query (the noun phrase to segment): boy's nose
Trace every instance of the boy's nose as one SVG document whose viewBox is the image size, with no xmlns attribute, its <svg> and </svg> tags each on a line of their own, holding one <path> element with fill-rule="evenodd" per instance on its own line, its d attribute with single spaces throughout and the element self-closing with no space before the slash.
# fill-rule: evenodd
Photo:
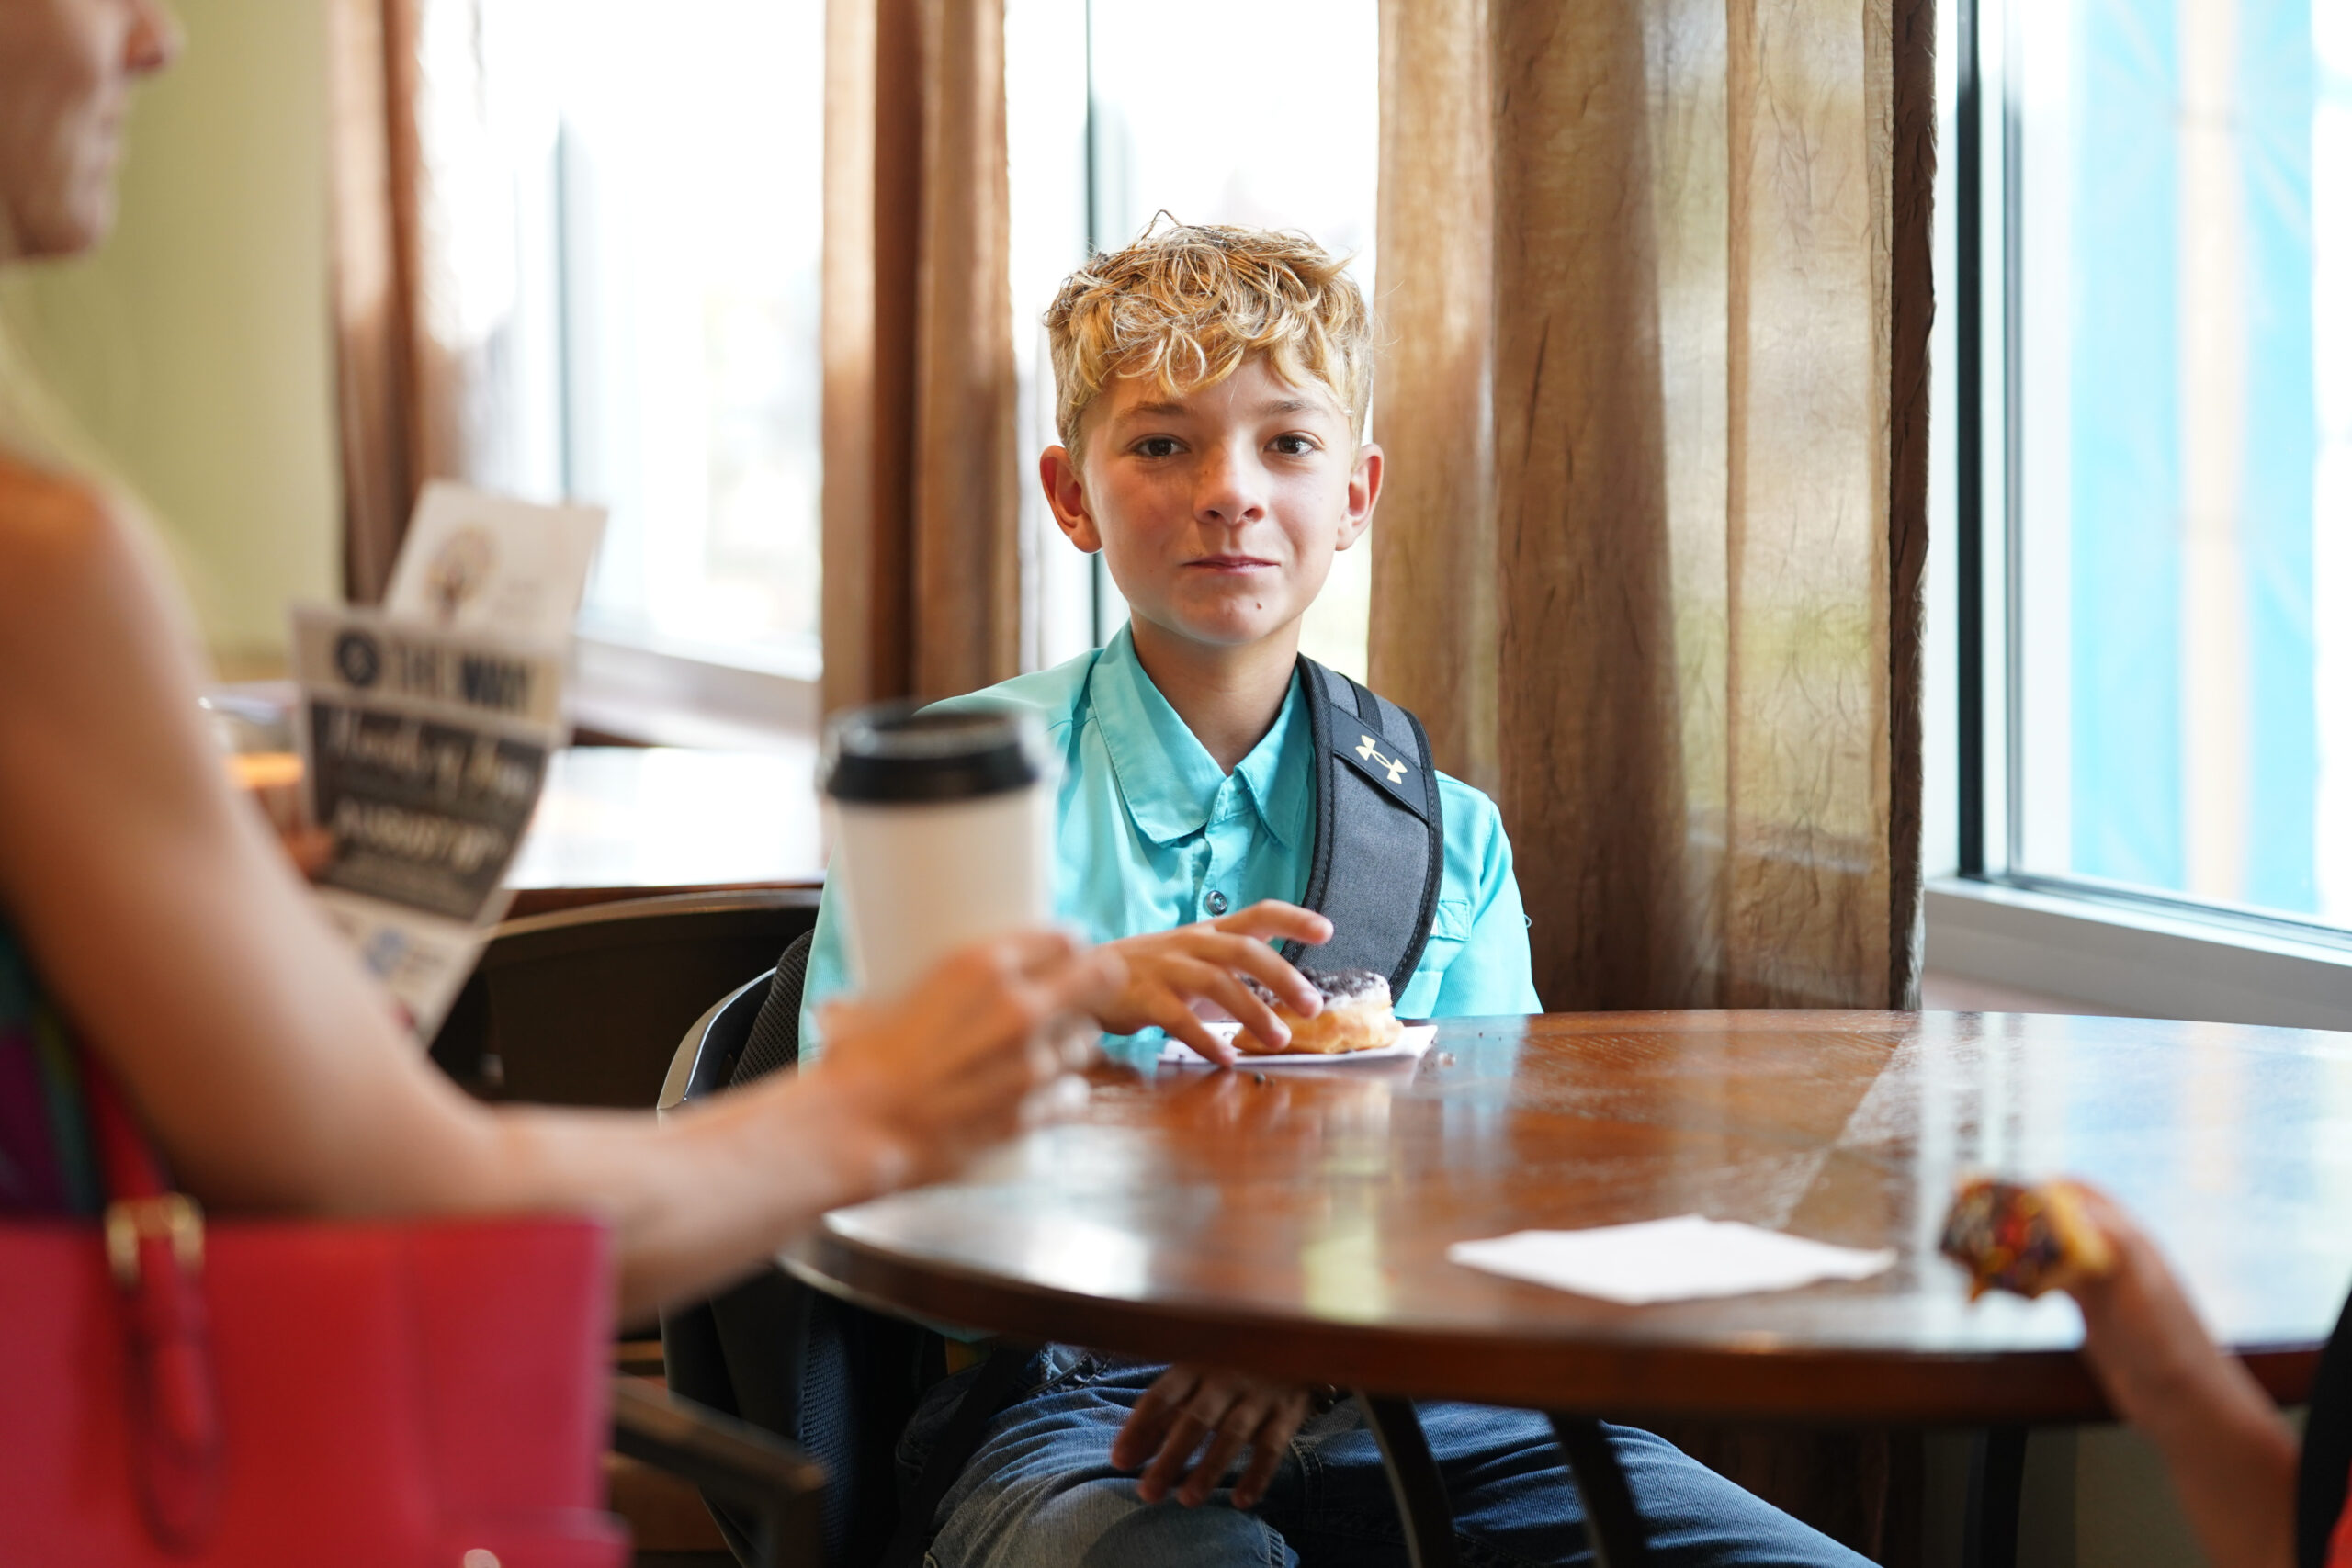
<svg viewBox="0 0 2352 1568">
<path fill-rule="evenodd" d="M 1203 520 L 1234 526 L 1261 518 L 1266 509 L 1262 469 L 1247 455 L 1221 446 L 1211 452 L 1203 467 L 1195 500 L 1195 513 Z"/>
</svg>

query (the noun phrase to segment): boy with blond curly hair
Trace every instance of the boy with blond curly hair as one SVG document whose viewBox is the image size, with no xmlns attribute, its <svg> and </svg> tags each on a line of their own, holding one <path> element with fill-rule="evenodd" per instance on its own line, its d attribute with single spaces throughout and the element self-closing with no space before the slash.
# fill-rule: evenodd
<svg viewBox="0 0 2352 1568">
<path fill-rule="evenodd" d="M 1227 1066 L 1235 1057 L 1195 1011 L 1222 1010 L 1273 1048 L 1288 1035 L 1250 979 L 1311 1017 L 1319 994 L 1269 942 L 1338 943 L 1330 920 L 1302 906 L 1317 838 L 1318 744 L 1306 682 L 1327 677 L 1298 655 L 1300 623 L 1340 552 L 1361 541 L 1382 488 L 1383 453 L 1362 438 L 1371 397 L 1372 321 L 1342 264 L 1300 235 L 1172 225 L 1093 261 L 1069 279 L 1047 314 L 1062 442 L 1043 455 L 1039 474 L 1058 526 L 1081 551 L 1102 551 L 1131 620 L 1103 649 L 943 705 L 1017 705 L 1039 716 L 1062 760 L 1057 846 L 1060 916 L 1125 958 L 1127 986 L 1100 1021 L 1114 1035 L 1162 1031 Z M 1033 1358 L 934 1517 L 936 1565 L 1402 1563 L 1406 1553 L 1376 1440 L 1353 1404 L 1212 1366 L 1154 1366 L 1052 1346 Z M 1440 773 L 1424 814 L 1442 827 L 1442 871 L 1396 1010 L 1407 1018 L 1538 1012 L 1510 848 L 1492 802 Z M 1576 1494 L 1542 1415 L 1431 1402 L 1418 1412 L 1448 1484 L 1465 1561 L 1548 1563 L 1588 1560 Z M 1662 1563 L 1858 1563 L 1861 1561 L 1645 1433 L 1609 1428 Z M 808 966 L 803 1037 L 814 1045 L 816 1010 L 847 986 L 841 935 L 828 897 Z M 902 1455 L 928 1453 L 972 1377 L 969 1370 L 933 1387 L 904 1435 Z"/>
</svg>

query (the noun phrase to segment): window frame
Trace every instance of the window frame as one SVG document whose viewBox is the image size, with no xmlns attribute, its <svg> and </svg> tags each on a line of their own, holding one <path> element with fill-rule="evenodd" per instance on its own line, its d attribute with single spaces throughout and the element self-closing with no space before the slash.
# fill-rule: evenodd
<svg viewBox="0 0 2352 1568">
<path fill-rule="evenodd" d="M 1955 0 L 1950 95 L 1950 330 L 1938 329 L 1952 362 L 1953 413 L 1935 457 L 1950 475 L 1931 539 L 1931 574 L 1950 574 L 1950 631 L 1936 634 L 1948 687 L 1929 699 L 1950 702 L 1951 821 L 1931 833 L 1925 902 L 1928 969 L 2145 1015 L 2352 1030 L 2352 929 L 2151 889 L 2025 870 L 2019 863 L 2022 733 L 2020 344 L 2020 130 L 2009 73 L 2018 44 L 2008 19 L 2018 0 Z"/>
</svg>

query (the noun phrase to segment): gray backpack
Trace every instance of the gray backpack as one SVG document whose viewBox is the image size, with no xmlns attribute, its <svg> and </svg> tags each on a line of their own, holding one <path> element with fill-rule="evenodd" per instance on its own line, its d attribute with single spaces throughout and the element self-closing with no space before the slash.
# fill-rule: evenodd
<svg viewBox="0 0 2352 1568">
<path fill-rule="evenodd" d="M 1388 976 L 1392 996 L 1401 996 L 1424 951 L 1442 880 L 1444 839 L 1440 793 L 1424 729 L 1415 716 L 1343 675 L 1301 655 L 1299 662 L 1316 747 L 1317 828 L 1310 874 L 1301 902 L 1330 918 L 1336 930 L 1330 942 L 1308 950 L 1295 942 L 1283 945 L 1283 956 L 1295 964 L 1310 956 L 1317 970 L 1364 969 Z"/>
</svg>

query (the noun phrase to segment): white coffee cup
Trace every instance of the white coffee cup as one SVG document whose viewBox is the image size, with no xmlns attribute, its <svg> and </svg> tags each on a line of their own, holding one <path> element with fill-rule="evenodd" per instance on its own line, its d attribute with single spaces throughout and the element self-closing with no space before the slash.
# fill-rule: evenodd
<svg viewBox="0 0 2352 1568">
<path fill-rule="evenodd" d="M 834 843 L 828 885 L 840 904 L 854 985 L 876 1001 L 898 997 L 955 949 L 1001 932 L 1053 923 L 1054 771 L 1042 728 L 1034 716 L 1013 711 L 927 713 L 901 705 L 851 711 L 829 724 L 820 773 Z"/>
</svg>

